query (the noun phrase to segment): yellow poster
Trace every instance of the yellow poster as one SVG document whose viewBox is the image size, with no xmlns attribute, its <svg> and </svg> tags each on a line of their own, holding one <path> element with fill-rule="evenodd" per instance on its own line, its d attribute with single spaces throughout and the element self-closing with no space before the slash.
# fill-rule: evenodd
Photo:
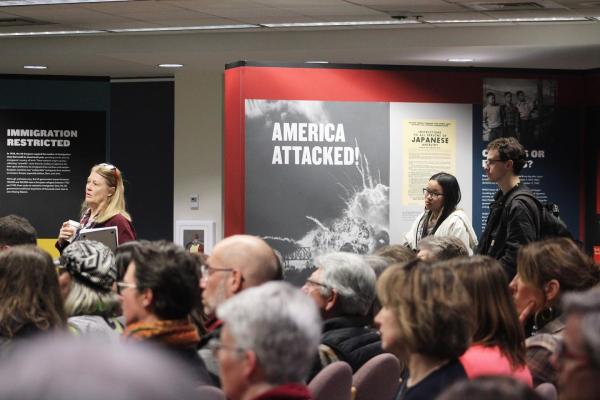
<svg viewBox="0 0 600 400">
<path fill-rule="evenodd" d="M 426 185 L 430 176 L 439 172 L 445 172 L 456 175 L 456 120 L 418 120 L 408 119 L 403 121 L 403 171 L 402 206 L 423 205 L 423 194 L 422 190 Z"/>
</svg>

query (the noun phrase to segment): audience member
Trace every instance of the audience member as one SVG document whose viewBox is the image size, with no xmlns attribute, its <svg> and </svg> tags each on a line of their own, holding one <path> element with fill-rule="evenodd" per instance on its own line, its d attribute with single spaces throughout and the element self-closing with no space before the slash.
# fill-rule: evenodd
<svg viewBox="0 0 600 400">
<path fill-rule="evenodd" d="M 585 292 L 579 293 L 566 294 L 564 299 L 565 321 L 564 337 L 556 357 L 559 372 L 558 379 L 558 389 L 561 400 L 590 400 L 598 398 L 598 383 L 600 379 L 600 288 L 596 287 Z"/>
<path fill-rule="evenodd" d="M 490 209 L 485 228 L 476 251 L 477 254 L 487 255 L 499 260 L 505 269 L 508 278 L 511 279 L 515 276 L 517 252 L 521 246 L 539 239 L 540 226 L 540 211 L 536 203 L 528 197 L 518 194 L 527 193 L 532 195 L 531 191 L 520 181 L 519 174 L 525 163 L 525 149 L 514 137 L 496 139 L 488 144 L 484 170 L 489 180 L 497 184 L 500 190 L 494 195 L 494 200 L 490 205 Z"/>
<path fill-rule="evenodd" d="M 470 255 L 477 246 L 477 238 L 467 214 L 457 207 L 461 199 L 461 192 L 457 179 L 453 175 L 443 172 L 433 174 L 427 183 L 427 187 L 423 188 L 425 211 L 418 215 L 411 227 L 404 237 L 403 244 L 415 251 L 419 248 L 420 241 L 427 236 L 453 236 L 459 238 L 469 250 Z"/>
<path fill-rule="evenodd" d="M 384 270 L 395 262 L 392 258 L 375 255 L 362 255 L 363 259 L 371 268 L 374 272 L 377 278 L 382 274 Z"/>
<path fill-rule="evenodd" d="M 398 244 L 393 245 L 386 245 L 379 248 L 373 253 L 375 255 L 385 257 L 393 260 L 393 263 L 399 263 L 401 264 L 413 260 L 416 256 L 415 252 L 408 247 L 404 245 Z"/>
<path fill-rule="evenodd" d="M 302 383 L 306 377 L 318 345 L 320 333 L 320 320 L 317 307 L 297 289 L 285 282 L 269 282 L 259 287 L 251 288 L 228 300 L 218 308 L 217 314 L 224 324 L 220 341 L 214 346 L 218 359 L 224 391 L 229 400 L 308 400 L 312 397 L 307 387 Z"/>
<path fill-rule="evenodd" d="M 123 312 L 127 326 L 126 336 L 130 339 L 152 343 L 182 360 L 193 370 L 197 383 L 208 385 L 211 381 L 203 361 L 196 352 L 199 337 L 195 328 L 188 318 L 200 293 L 198 284 L 197 263 L 195 256 L 173 243 L 161 241 L 144 243 L 133 249 L 132 258 L 122 282 L 116 283 L 121 295 Z"/>
<path fill-rule="evenodd" d="M 565 238 L 555 238 L 529 244 L 520 250 L 517 261 L 518 271 L 516 276 L 510 284 L 516 308 L 528 334 L 536 333 L 526 340 L 527 362 L 532 373 L 535 385 L 545 382 L 556 384 L 557 372 L 555 366 L 550 362 L 550 358 L 556 351 L 565 326 L 560 303 L 562 293 L 585 290 L 597 284 L 600 279 L 600 268 L 586 255 L 578 247 L 572 240 Z"/>
<path fill-rule="evenodd" d="M 219 381 L 218 375 L 219 371 L 217 363 L 208 346 L 209 341 L 220 336 L 222 322 L 214 317 L 217 307 L 225 301 L 241 291 L 250 287 L 258 286 L 268 281 L 280 279 L 282 274 L 280 261 L 270 246 L 263 240 L 257 237 L 248 235 L 234 235 L 217 243 L 202 269 L 202 277 L 200 283 L 202 291 L 202 300 L 205 314 L 210 318 L 206 325 L 208 333 L 202 337 L 199 347 L 199 353 L 206 365 L 215 383 Z"/>
<path fill-rule="evenodd" d="M 20 216 L 14 215 L 8 215 L 0 218 L 0 251 L 5 250 L 12 246 L 28 244 L 32 244 L 35 245 L 37 241 L 37 233 L 34 227 L 30 224 L 28 220 Z"/>
<path fill-rule="evenodd" d="M 487 256 L 474 256 L 470 258 L 457 258 L 444 262 L 445 265 L 455 270 L 469 295 L 475 312 L 475 328 L 472 340 L 472 344 L 460 358 L 462 364 L 469 378 L 485 375 L 508 375 L 520 380 L 531 387 L 532 383 L 532 376 L 526 364 L 524 337 L 508 286 L 508 282 L 502 267 L 499 262 Z"/>
<path fill-rule="evenodd" d="M 153 400 L 195 400 L 200 398 L 185 368 L 177 362 L 150 348 L 98 341 L 96 337 L 76 338 L 64 336 L 44 338 L 24 347 L 0 365 L 0 399 L 43 400 L 132 400 L 136 399 Z"/>
<path fill-rule="evenodd" d="M 112 291 L 117 275 L 113 253 L 107 246 L 99 242 L 83 240 L 75 242 L 66 248 L 58 260 L 59 282 L 65 305 L 65 310 L 69 318 L 68 323 L 70 329 L 77 334 L 101 336 L 106 340 L 119 340 L 124 328 L 123 323 L 116 318 L 120 309 L 118 296 Z"/>
<path fill-rule="evenodd" d="M 0 253 L 0 354 L 13 347 L 16 339 L 28 339 L 40 333 L 63 328 L 66 319 L 55 269 L 51 258 L 46 252 L 32 245 L 25 245 L 14 247 Z"/>
<path fill-rule="evenodd" d="M 419 242 L 419 250 L 416 257 L 429 262 L 448 260 L 457 257 L 469 256 L 469 251 L 461 240 L 456 237 L 450 236 L 428 236 Z"/>
<path fill-rule="evenodd" d="M 473 316 L 470 299 L 456 273 L 445 265 L 433 266 L 421 260 L 415 260 L 403 265 L 394 265 L 386 270 L 377 283 L 377 292 L 383 308 L 375 318 L 380 328 L 383 349 L 392 352 L 402 360 L 408 360 L 409 378 L 403 382 L 398 398 L 407 400 L 418 399 L 432 399 L 454 382 L 467 378 L 465 371 L 458 359 L 469 346 L 472 335 Z"/>
<path fill-rule="evenodd" d="M 312 298 L 319 308 L 324 322 L 318 354 L 309 376 L 309 381 L 325 366 L 336 361 L 346 361 L 355 373 L 366 361 L 381 353 L 381 341 L 378 332 L 370 326 L 372 321 L 367 317 L 376 294 L 375 289 L 376 279 L 374 271 L 365 261 L 363 256 L 350 253 L 339 252 L 321 255 L 314 261 L 317 268 L 306 281 L 302 289 L 306 294 Z"/>
<path fill-rule="evenodd" d="M 494 399 L 511 400 L 545 400 L 531 388 L 520 381 L 506 376 L 483 376 L 474 379 L 459 382 L 453 385 L 447 390 L 437 397 L 437 400 L 490 400 Z"/>
</svg>

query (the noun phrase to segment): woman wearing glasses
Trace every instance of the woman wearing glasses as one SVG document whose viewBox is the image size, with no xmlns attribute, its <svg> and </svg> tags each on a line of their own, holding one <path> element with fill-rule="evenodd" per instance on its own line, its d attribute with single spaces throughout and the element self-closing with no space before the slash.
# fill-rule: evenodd
<svg viewBox="0 0 600 400">
<path fill-rule="evenodd" d="M 125 201 L 124 188 L 121 171 L 114 165 L 104 163 L 93 166 L 87 179 L 85 198 L 82 205 L 82 214 L 78 228 L 70 221 L 63 222 L 56 245 L 57 249 L 61 251 L 75 239 L 81 229 L 108 227 L 117 227 L 119 245 L 129 241 L 136 240 L 136 235 L 129 215 L 125 209 Z"/>
<path fill-rule="evenodd" d="M 444 172 L 440 172 L 433 175 L 423 189 L 425 210 L 415 220 L 410 229 L 405 235 L 404 244 L 416 252 L 419 247 L 419 243 L 423 238 L 431 235 L 440 236 L 450 236 L 459 238 L 472 255 L 477 243 L 477 238 L 468 217 L 464 211 L 456 208 L 461 199 L 461 194 L 459 184 L 454 176 Z"/>
</svg>

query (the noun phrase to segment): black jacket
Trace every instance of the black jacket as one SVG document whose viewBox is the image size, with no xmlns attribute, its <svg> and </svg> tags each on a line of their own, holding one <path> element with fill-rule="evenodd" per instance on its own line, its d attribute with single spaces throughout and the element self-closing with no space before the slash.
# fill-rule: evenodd
<svg viewBox="0 0 600 400">
<path fill-rule="evenodd" d="M 365 317 L 357 316 L 343 316 L 328 319 L 324 321 L 321 343 L 331 348 L 340 360 L 348 363 L 351 367 L 353 372 L 356 372 L 366 361 L 383 352 L 381 345 L 381 339 L 379 333 L 374 329 L 368 326 L 368 321 Z M 322 365 L 318 356 L 312 369 L 309 380 L 321 370 L 326 365 Z"/>
<path fill-rule="evenodd" d="M 524 184 L 520 183 L 504 195 L 501 190 L 496 193 L 494 200 L 491 204 L 486 226 L 476 251 L 477 254 L 488 255 L 500 261 L 504 268 L 510 281 L 516 273 L 516 259 L 519 248 L 528 243 L 539 240 L 540 236 L 540 225 L 541 211 L 535 202 L 525 197 L 512 198 L 519 192 L 532 192 Z"/>
</svg>

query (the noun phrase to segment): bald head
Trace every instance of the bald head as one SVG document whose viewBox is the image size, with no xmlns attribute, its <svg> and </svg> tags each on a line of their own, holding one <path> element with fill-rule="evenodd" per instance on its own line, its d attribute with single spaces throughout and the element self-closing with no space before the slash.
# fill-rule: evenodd
<svg viewBox="0 0 600 400">
<path fill-rule="evenodd" d="M 280 274 L 280 267 L 279 262 L 272 248 L 263 240 L 256 236 L 244 235 L 235 235 L 224 239 L 216 245 L 211 254 L 210 258 L 218 258 L 221 264 L 233 269 L 239 270 L 244 278 L 242 289 L 260 285 L 268 281 L 275 280 Z"/>
</svg>

